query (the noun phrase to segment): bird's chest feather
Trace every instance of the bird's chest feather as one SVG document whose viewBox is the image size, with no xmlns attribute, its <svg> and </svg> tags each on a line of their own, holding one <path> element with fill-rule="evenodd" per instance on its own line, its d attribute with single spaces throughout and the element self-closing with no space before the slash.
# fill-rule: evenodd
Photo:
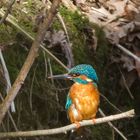
<svg viewBox="0 0 140 140">
<path fill-rule="evenodd" d="M 98 92 L 97 88 L 91 83 L 85 84 L 80 84 L 77 83 L 73 84 L 70 90 L 70 97 L 73 101 L 76 97 L 77 98 L 80 100 L 81 99 L 85 99 L 86 101 L 86 98 L 94 96 L 96 99 L 96 95 L 97 97 L 99 93 Z"/>
<path fill-rule="evenodd" d="M 99 103 L 99 93 L 97 89 L 93 84 L 94 83 L 82 84 L 75 83 L 75 85 L 74 83 L 70 90 L 70 94 L 69 95 L 71 99 L 73 104 L 75 105 L 76 109 L 82 113 L 82 111 L 84 115 L 91 115 L 89 114 L 93 113 L 94 110 L 96 110 Z"/>
</svg>

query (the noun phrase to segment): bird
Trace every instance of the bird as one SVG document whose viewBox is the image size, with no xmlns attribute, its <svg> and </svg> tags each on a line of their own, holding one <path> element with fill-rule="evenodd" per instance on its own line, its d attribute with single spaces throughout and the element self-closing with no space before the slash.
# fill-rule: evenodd
<svg viewBox="0 0 140 140">
<path fill-rule="evenodd" d="M 96 113 L 97 113 L 100 100 L 100 94 L 98 90 L 97 84 L 98 82 L 98 78 L 95 70 L 91 65 L 87 64 L 80 64 L 76 66 L 75 66 L 68 71 L 68 73 L 61 75 L 55 75 L 48 78 L 61 79 L 63 78 L 71 80 L 74 82 L 72 86 L 70 88 L 69 92 L 67 96 L 65 108 L 66 108 L 67 112 L 69 118 L 71 123 L 75 123 L 77 127 L 80 127 L 80 123 L 78 122 L 85 120 L 93 119 L 94 123 L 96 118 Z"/>
</svg>

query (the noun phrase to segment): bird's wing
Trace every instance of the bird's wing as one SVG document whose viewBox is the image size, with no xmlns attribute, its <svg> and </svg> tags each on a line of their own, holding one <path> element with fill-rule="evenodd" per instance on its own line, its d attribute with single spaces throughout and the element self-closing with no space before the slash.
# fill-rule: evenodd
<svg viewBox="0 0 140 140">
<path fill-rule="evenodd" d="M 72 101 L 68 93 L 67 98 L 65 108 L 68 110 L 72 103 Z"/>
</svg>

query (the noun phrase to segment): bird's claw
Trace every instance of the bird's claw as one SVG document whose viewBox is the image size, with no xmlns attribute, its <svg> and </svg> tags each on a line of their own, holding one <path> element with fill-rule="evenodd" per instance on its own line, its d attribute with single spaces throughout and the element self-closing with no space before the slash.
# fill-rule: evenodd
<svg viewBox="0 0 140 140">
<path fill-rule="evenodd" d="M 81 127 L 81 124 L 79 122 L 75 122 L 76 126 L 77 129 Z"/>
<path fill-rule="evenodd" d="M 96 122 L 96 119 L 95 118 L 91 119 L 93 120 L 93 124 L 97 123 Z"/>
</svg>

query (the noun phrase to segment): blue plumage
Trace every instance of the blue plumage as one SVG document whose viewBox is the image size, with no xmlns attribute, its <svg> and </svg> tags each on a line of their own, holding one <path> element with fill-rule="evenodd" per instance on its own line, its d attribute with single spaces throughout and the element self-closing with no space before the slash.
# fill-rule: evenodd
<svg viewBox="0 0 140 140">
<path fill-rule="evenodd" d="M 88 78 L 96 82 L 98 82 L 98 78 L 95 70 L 91 65 L 85 64 L 82 64 L 78 65 L 74 67 L 71 69 L 70 68 L 69 74 L 72 74 L 70 73 L 74 74 L 78 74 L 87 76 Z"/>
<path fill-rule="evenodd" d="M 65 107 L 67 109 L 69 109 L 70 105 L 71 107 L 72 101 L 70 97 L 69 98 L 69 93 L 67 96 L 67 99 Z"/>
<path fill-rule="evenodd" d="M 95 86 L 96 86 L 98 85 L 94 82 L 98 82 L 98 78 L 96 72 L 92 66 L 87 64 L 82 64 L 78 65 L 69 70 L 69 73 L 67 74 L 75 74 L 84 75 L 88 77 L 89 79 L 93 80 L 94 87 Z M 77 82 L 81 84 L 87 84 L 88 82 L 88 81 L 81 79 L 77 77 L 76 77 L 72 79 L 74 82 Z M 71 98 L 69 96 L 69 94 L 68 94 L 66 103 L 65 108 L 68 109 L 69 109 L 70 105 L 71 107 L 72 102 Z"/>
</svg>

